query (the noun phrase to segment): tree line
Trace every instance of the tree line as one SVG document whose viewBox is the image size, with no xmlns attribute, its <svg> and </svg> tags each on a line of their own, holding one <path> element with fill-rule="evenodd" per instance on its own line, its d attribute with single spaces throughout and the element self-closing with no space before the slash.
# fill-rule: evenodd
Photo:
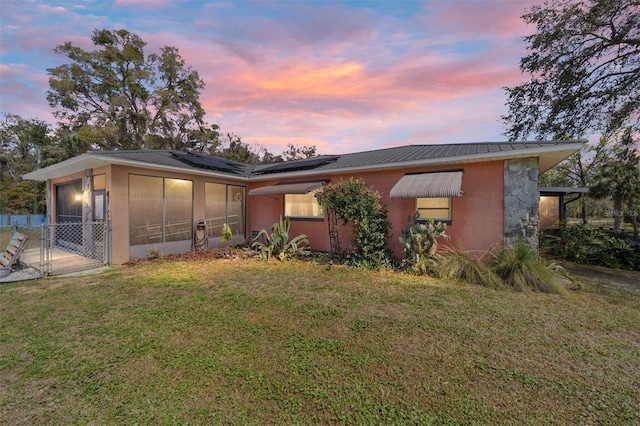
<svg viewBox="0 0 640 426">
<path fill-rule="evenodd" d="M 247 144 L 237 135 L 231 132 L 223 133 L 217 124 L 204 122 L 205 111 L 200 102 L 200 96 L 205 85 L 197 72 L 185 63 L 176 47 L 163 46 L 158 53 L 145 54 L 146 44 L 139 36 L 124 29 L 116 30 L 94 30 L 91 39 L 95 50 L 87 51 L 67 41 L 53 50 L 68 59 L 68 63 L 47 70 L 49 77 L 48 102 L 57 121 L 55 126 L 42 120 L 25 118 L 5 112 L 0 119 L 0 211 L 4 213 L 45 212 L 44 184 L 22 181 L 21 176 L 40 167 L 44 167 L 92 150 L 145 149 L 164 149 L 193 151 L 214 155 L 249 164 L 272 163 L 306 158 L 317 154 L 315 146 L 289 144 L 281 154 L 269 152 L 266 148 Z"/>
<path fill-rule="evenodd" d="M 591 198 L 608 200 L 612 204 L 610 212 L 614 220 L 614 230 L 619 231 L 625 216 L 632 224 L 637 238 L 640 209 L 640 157 L 638 153 L 638 140 L 640 136 L 640 3 L 636 0 L 548 0 L 544 3 L 530 7 L 522 17 L 525 22 L 536 26 L 536 33 L 525 37 L 527 53 L 520 61 L 520 69 L 529 81 L 506 88 L 508 112 L 501 118 L 506 128 L 505 134 L 511 139 L 578 139 L 590 134 L 600 135 L 598 142 L 590 144 L 554 169 L 542 176 L 541 183 L 551 186 L 589 187 Z M 587 199 L 582 199 L 582 218 L 584 223 L 588 222 Z"/>
</svg>

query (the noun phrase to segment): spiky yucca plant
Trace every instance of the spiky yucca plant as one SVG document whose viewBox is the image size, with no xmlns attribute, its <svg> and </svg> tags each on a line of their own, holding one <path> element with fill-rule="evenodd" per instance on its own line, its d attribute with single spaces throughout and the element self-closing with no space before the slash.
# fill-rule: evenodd
<svg viewBox="0 0 640 426">
<path fill-rule="evenodd" d="M 541 257 L 522 241 L 519 241 L 514 247 L 504 247 L 493 254 L 493 260 L 491 267 L 496 274 L 508 285 L 517 291 L 535 290 L 547 293 L 567 294 L 567 290 L 563 285 L 560 275 L 548 267 L 545 262 Z"/>
<path fill-rule="evenodd" d="M 280 221 L 273 224 L 271 228 L 271 235 L 263 228 L 254 239 L 251 248 L 258 252 L 261 258 L 268 261 L 274 255 L 281 261 L 300 255 L 311 255 L 309 239 L 305 234 L 301 234 L 289 240 L 290 222 L 289 217 L 285 217 L 284 222 L 281 216 Z M 267 244 L 259 241 L 262 236 L 266 239 Z"/>
</svg>

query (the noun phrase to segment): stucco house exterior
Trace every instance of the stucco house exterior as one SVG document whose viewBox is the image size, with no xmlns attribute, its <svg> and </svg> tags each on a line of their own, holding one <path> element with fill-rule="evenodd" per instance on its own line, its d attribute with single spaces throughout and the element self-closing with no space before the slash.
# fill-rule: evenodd
<svg viewBox="0 0 640 426">
<path fill-rule="evenodd" d="M 326 155 L 290 162 L 266 165 L 249 165 L 192 152 L 139 150 L 131 151 L 93 151 L 24 175 L 25 179 L 47 181 L 48 223 L 103 221 L 110 222 L 109 264 L 121 264 L 134 259 L 147 257 L 152 249 L 164 254 L 186 252 L 193 250 L 195 224 L 200 223 L 206 227 L 210 248 L 219 244 L 223 223 L 229 224 L 233 232 L 233 243 L 247 242 L 261 229 L 267 229 L 282 216 L 291 217 L 291 234 L 308 234 L 313 250 L 330 251 L 328 225 L 323 210 L 317 203 L 313 193 L 325 184 L 358 177 L 381 194 L 381 202 L 387 207 L 392 229 L 388 244 L 398 258 L 403 255 L 398 238 L 408 219 L 417 209 L 423 217 L 447 222 L 448 243 L 481 255 L 494 246 L 522 239 L 536 246 L 540 219 L 538 176 L 581 148 L 585 141 L 565 141 L 502 142 L 437 145 L 415 145 L 338 155 Z"/>
</svg>

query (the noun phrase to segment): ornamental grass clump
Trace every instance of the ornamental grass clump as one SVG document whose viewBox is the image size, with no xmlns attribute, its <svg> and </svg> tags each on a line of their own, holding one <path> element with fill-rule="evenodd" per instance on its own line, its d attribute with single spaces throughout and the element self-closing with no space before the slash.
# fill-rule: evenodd
<svg viewBox="0 0 640 426">
<path fill-rule="evenodd" d="M 438 270 L 441 277 L 456 280 L 460 280 L 469 283 L 495 289 L 505 289 L 506 285 L 496 273 L 486 264 L 476 257 L 461 249 L 450 248 L 446 250 L 442 257 L 438 260 Z"/>
<path fill-rule="evenodd" d="M 562 282 L 560 275 L 548 267 L 542 258 L 522 241 L 519 241 L 514 247 L 505 247 L 494 253 L 491 268 L 506 284 L 517 291 L 536 290 L 546 293 L 567 294 L 567 291 Z"/>
</svg>

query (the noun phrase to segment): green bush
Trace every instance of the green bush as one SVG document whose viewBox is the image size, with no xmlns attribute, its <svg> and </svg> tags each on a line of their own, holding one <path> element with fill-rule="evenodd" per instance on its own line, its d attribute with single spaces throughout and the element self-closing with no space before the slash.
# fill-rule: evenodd
<svg viewBox="0 0 640 426">
<path fill-rule="evenodd" d="M 509 286 L 517 291 L 536 290 L 547 293 L 566 294 L 567 291 L 563 284 L 560 276 L 553 270 L 549 268 L 541 257 L 522 241 L 520 241 L 513 247 L 505 247 L 494 253 L 491 267 L 496 274 Z"/>
<path fill-rule="evenodd" d="M 229 244 L 231 240 L 233 235 L 231 227 L 226 223 L 223 224 L 222 232 L 222 236 L 220 240 L 221 243 L 225 243 Z"/>
<path fill-rule="evenodd" d="M 541 249 L 550 255 L 578 263 L 598 265 L 618 269 L 640 269 L 640 246 L 632 242 L 628 242 L 621 238 L 610 234 L 602 230 L 585 225 L 568 225 L 563 222 L 560 226 L 559 235 L 543 235 L 541 242 Z"/>
<path fill-rule="evenodd" d="M 289 241 L 290 221 L 288 217 L 283 220 L 280 216 L 280 221 L 272 225 L 270 234 L 264 229 L 259 232 L 257 236 L 253 239 L 252 248 L 258 252 L 261 258 L 268 261 L 272 257 L 276 257 L 281 261 L 300 255 L 306 255 L 310 254 L 309 243 L 308 237 L 304 234 L 299 235 Z M 266 244 L 258 240 L 263 237 L 266 239 Z"/>
<path fill-rule="evenodd" d="M 353 224 L 355 235 L 351 243 L 350 255 L 346 262 L 354 266 L 372 269 L 391 266 L 393 262 L 392 255 L 386 244 L 391 226 L 387 218 L 387 209 L 379 203 L 380 194 L 365 184 L 364 180 L 351 178 L 331 185 L 326 185 L 316 194 L 319 204 L 335 212 L 335 218 L 345 225 L 350 222 Z"/>
</svg>

